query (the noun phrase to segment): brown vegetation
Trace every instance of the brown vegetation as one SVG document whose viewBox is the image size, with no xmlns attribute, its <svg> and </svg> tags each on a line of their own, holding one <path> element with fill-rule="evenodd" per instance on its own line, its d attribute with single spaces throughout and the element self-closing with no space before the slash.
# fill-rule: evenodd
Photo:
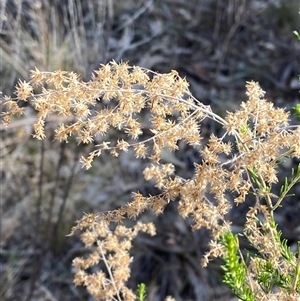
<svg viewBox="0 0 300 301">
<path fill-rule="evenodd" d="M 158 234 L 155 239 L 141 234 L 133 241 L 135 260 L 132 264 L 130 286 L 133 290 L 142 281 L 147 283 L 149 300 L 162 300 L 167 294 L 182 300 L 229 300 L 231 295 L 221 284 L 220 273 L 215 261 L 205 270 L 198 264 L 208 248 L 207 232 L 198 229 L 203 226 L 211 230 L 213 239 L 205 259 L 220 255 L 223 249 L 215 242 L 232 221 L 233 230 L 240 231 L 250 205 L 268 216 L 279 200 L 263 191 L 255 191 L 257 197 L 265 196 L 266 204 L 255 203 L 249 192 L 253 192 L 247 169 L 257 170 L 267 186 L 283 180 L 278 174 L 277 162 L 288 150 L 291 157 L 299 157 L 299 127 L 293 128 L 294 120 L 290 124 L 288 113 L 298 96 L 296 51 L 298 46 L 291 33 L 297 25 L 296 10 L 283 4 L 257 2 L 251 5 L 245 1 L 229 1 L 227 7 L 220 1 L 187 3 L 179 1 L 152 2 L 140 0 L 138 9 L 129 0 L 125 6 L 109 1 L 67 2 L 61 5 L 50 6 L 44 1 L 29 1 L 28 6 L 4 1 L 7 22 L 2 22 L 2 76 L 1 91 L 9 95 L 16 83 L 15 97 L 3 97 L 3 121 L 8 130 L 2 132 L 2 185 L 1 252 L 5 269 L 1 276 L 4 285 L 0 296 L 8 300 L 45 300 L 73 300 L 87 297 L 83 291 L 72 289 L 71 261 L 75 257 L 90 256 L 74 262 L 80 272 L 76 277 L 76 284 L 86 284 L 91 293 L 98 297 L 100 285 L 109 295 L 118 291 L 130 297 L 132 293 L 124 285 L 130 273 L 124 262 L 130 263 L 129 242 L 144 225 L 125 222 L 128 228 L 118 226 L 114 229 L 108 227 L 108 223 L 139 217 L 146 222 L 155 222 Z M 288 198 L 275 217 L 293 247 L 300 222 L 295 217 L 300 209 L 294 198 Z M 83 211 L 88 212 L 78 224 L 77 228 L 96 227 L 82 233 L 86 247 L 98 243 L 97 253 L 82 250 L 76 238 L 65 238 L 76 219 L 80 219 Z M 93 265 L 102 261 L 111 269 L 117 289 L 98 271 L 96 284 Z M 286 110 L 277 108 L 263 98 L 264 93 L 255 81 L 247 84 L 247 101 L 238 109 L 240 100 L 245 100 L 243 84 L 251 79 L 259 80 L 271 99 Z M 276 242 L 267 236 L 263 248 L 273 258 Z M 111 258 L 105 262 L 102 239 L 110 246 Z M 113 62 L 98 68 L 99 63 L 105 63 L 108 59 L 129 60 L 130 64 Z M 293 159 L 288 159 L 280 172 L 291 169 Z M 157 218 L 145 213 L 150 209 L 156 214 L 165 213 Z M 249 227 L 253 226 L 253 216 L 248 212 Z M 79 157 L 88 170 L 80 170 Z M 142 169 L 145 177 L 150 183 L 142 181 Z M 137 191 L 130 201 L 130 191 Z M 230 210 L 234 202 L 241 205 Z M 269 15 L 276 16 L 268 24 Z M 22 116 L 15 120 L 12 115 Z M 88 267 L 91 274 L 84 272 Z"/>
</svg>

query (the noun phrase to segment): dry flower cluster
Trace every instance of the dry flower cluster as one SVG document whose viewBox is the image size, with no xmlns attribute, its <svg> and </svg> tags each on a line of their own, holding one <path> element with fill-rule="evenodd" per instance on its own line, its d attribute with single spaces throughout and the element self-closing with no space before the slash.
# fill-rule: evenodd
<svg viewBox="0 0 300 301">
<path fill-rule="evenodd" d="M 130 276 L 130 272 L 129 265 L 132 259 L 129 255 L 129 251 L 131 248 L 131 241 L 137 235 L 139 231 L 147 232 L 151 235 L 155 235 L 155 229 L 153 224 L 144 224 L 137 222 L 133 228 L 127 228 L 122 225 L 117 225 L 113 232 L 109 228 L 109 220 L 102 214 L 86 214 L 83 218 L 73 230 L 74 231 L 78 228 L 85 231 L 81 234 L 81 239 L 87 249 L 94 249 L 87 258 L 74 258 L 74 265 L 77 270 L 74 280 L 75 285 L 84 285 L 92 296 L 97 300 L 128 300 L 135 300 L 135 295 L 131 290 L 126 287 L 126 282 Z M 94 266 L 99 264 L 99 262 L 104 262 L 107 273 L 100 271 L 90 274 L 86 270 Z"/>
<path fill-rule="evenodd" d="M 75 136 L 79 143 L 89 144 L 100 141 L 87 158 L 81 157 L 84 168 L 90 168 L 94 159 L 104 151 L 109 151 L 114 156 L 133 147 L 136 158 L 147 158 L 151 163 L 144 171 L 145 180 L 154 180 L 156 186 L 161 190 L 161 194 L 156 196 L 144 196 L 138 192 L 133 194 L 133 201 L 120 209 L 105 214 L 84 216 L 73 230 L 79 229 L 83 231 L 82 240 L 86 246 L 94 249 L 88 259 L 76 259 L 74 263 L 79 270 L 75 277 L 75 285 L 84 284 L 95 299 L 120 300 L 120 293 L 125 300 L 134 300 L 133 293 L 126 288 L 125 283 L 129 276 L 128 266 L 131 260 L 128 254 L 130 242 L 140 229 L 155 233 L 151 225 L 145 229 L 139 223 L 131 230 L 118 225 L 114 232 L 109 230 L 109 223 L 120 224 L 124 218 L 134 219 L 142 212 L 150 209 L 156 214 L 162 213 L 167 203 L 179 198 L 179 212 L 184 217 L 192 217 L 194 221 L 193 229 L 204 227 L 212 231 L 211 249 L 202 260 L 205 267 L 210 258 L 224 255 L 224 247 L 218 242 L 221 235 L 230 230 L 230 223 L 225 217 L 232 205 L 232 201 L 237 205 L 243 203 L 250 192 L 257 197 L 256 205 L 248 211 L 246 229 L 255 243 L 260 243 L 264 252 L 274 259 L 274 264 L 279 264 L 278 243 L 269 230 L 269 236 L 260 237 L 256 219 L 258 212 L 262 213 L 268 224 L 268 220 L 279 205 L 277 196 L 270 193 L 270 186 L 278 181 L 276 165 L 283 156 L 300 157 L 300 127 L 289 126 L 289 113 L 282 109 L 276 108 L 263 97 L 265 93 L 256 82 L 246 82 L 248 101 L 241 104 L 240 111 L 228 112 L 224 119 L 213 113 L 209 106 L 205 106 L 191 95 L 187 82 L 174 71 L 167 74 L 160 74 L 138 67 L 131 67 L 124 63 L 112 62 L 96 70 L 89 82 L 82 82 L 74 72 L 41 72 L 37 69 L 31 71 L 31 82 L 19 82 L 16 88 L 16 100 L 9 97 L 2 98 L 7 109 L 3 114 L 3 124 L 8 126 L 13 115 L 22 115 L 23 109 L 18 103 L 28 100 L 37 112 L 37 120 L 34 126 L 34 138 L 45 139 L 45 119 L 52 113 L 74 118 L 74 122 L 60 124 L 55 131 L 55 139 L 67 143 L 70 136 Z M 161 156 L 164 149 L 175 152 L 178 140 L 183 140 L 188 144 L 196 148 L 203 160 L 201 164 L 195 166 L 195 176 L 190 179 L 184 179 L 176 175 L 175 165 L 161 163 Z M 221 139 L 212 134 L 206 145 L 202 146 L 200 126 L 203 118 L 209 118 L 220 124 L 225 131 Z M 89 276 L 84 270 L 102 260 L 105 264 L 109 275 L 99 272 Z M 109 141 L 108 134 L 111 129 L 122 131 L 129 137 L 125 140 Z M 250 172 L 256 173 L 261 189 L 255 188 L 250 177 Z M 145 127 L 150 128 L 152 135 L 146 139 L 141 139 Z M 148 116 L 149 123 L 145 124 L 137 117 Z M 266 200 L 266 204 L 261 203 L 262 199 Z"/>
</svg>

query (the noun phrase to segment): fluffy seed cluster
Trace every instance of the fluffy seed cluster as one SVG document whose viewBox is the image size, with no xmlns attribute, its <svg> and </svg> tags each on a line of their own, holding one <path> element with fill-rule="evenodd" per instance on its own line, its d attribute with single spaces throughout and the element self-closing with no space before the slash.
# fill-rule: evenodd
<svg viewBox="0 0 300 301">
<path fill-rule="evenodd" d="M 99 214 L 87 214 L 82 218 L 72 230 L 71 236 L 77 229 L 82 230 L 81 239 L 87 249 L 92 250 L 87 258 L 79 257 L 74 259 L 73 263 L 77 271 L 74 278 L 74 282 L 75 286 L 84 285 L 95 300 L 122 300 L 131 301 L 135 300 L 135 295 L 131 290 L 126 287 L 126 282 L 130 276 L 129 264 L 131 263 L 132 259 L 129 254 L 131 247 L 132 241 L 139 231 L 147 232 L 151 235 L 155 235 L 155 229 L 152 223 L 144 224 L 137 222 L 134 227 L 128 228 L 122 225 L 117 225 L 113 231 L 109 228 L 110 222 L 107 215 Z M 91 273 L 87 272 L 101 263 L 104 263 L 105 269 Z"/>
<path fill-rule="evenodd" d="M 279 160 L 285 156 L 300 157 L 300 127 L 289 126 L 289 114 L 283 109 L 276 108 L 263 97 L 265 93 L 256 82 L 247 82 L 246 86 L 248 101 L 241 104 L 240 109 L 235 112 L 227 112 L 227 116 L 223 119 L 192 96 L 188 88 L 188 83 L 174 71 L 167 74 L 160 74 L 138 67 L 131 67 L 126 63 L 118 64 L 114 61 L 95 71 L 90 81 L 86 82 L 80 80 L 78 75 L 72 72 L 41 72 L 37 69 L 32 71 L 30 82 L 19 82 L 14 93 L 18 98 L 3 97 L 6 112 L 2 113 L 3 123 L 7 126 L 11 121 L 13 115 L 22 115 L 23 109 L 18 103 L 28 100 L 37 112 L 37 120 L 34 126 L 34 138 L 45 139 L 45 120 L 51 113 L 73 118 L 73 122 L 62 123 L 55 129 L 55 139 L 67 142 L 70 136 L 75 136 L 79 143 L 89 144 L 100 141 L 88 157 L 82 157 L 81 162 L 86 169 L 90 168 L 94 159 L 104 151 L 108 151 L 114 156 L 132 147 L 137 158 L 146 158 L 151 162 L 144 172 L 145 180 L 152 180 L 161 191 L 161 195 L 149 196 L 134 192 L 132 202 L 117 210 L 101 215 L 88 215 L 78 222 L 76 229 L 83 230 L 82 239 L 86 247 L 95 249 L 88 259 L 76 259 L 74 263 L 79 270 L 75 277 L 75 285 L 84 284 L 95 298 L 109 300 L 120 293 L 125 300 L 133 300 L 132 292 L 126 289 L 124 284 L 129 275 L 128 266 L 131 260 L 128 254 L 130 242 L 139 230 L 145 227 L 139 224 L 131 230 L 117 225 L 115 232 L 111 232 L 108 226 L 110 222 L 121 223 L 124 218 L 136 219 L 143 211 L 151 209 L 155 214 L 162 213 L 166 204 L 179 198 L 179 212 L 184 217 L 192 217 L 194 221 L 193 229 L 205 227 L 212 231 L 211 249 L 203 258 L 203 265 L 207 265 L 209 258 L 222 255 L 225 249 L 218 242 L 221 235 L 230 230 L 230 223 L 225 218 L 231 207 L 232 200 L 237 205 L 243 203 L 250 192 L 257 197 L 258 202 L 249 212 L 246 228 L 254 233 L 252 238 L 255 243 L 259 240 L 265 252 L 272 252 L 276 243 L 270 230 L 270 236 L 264 238 L 266 243 L 260 237 L 254 221 L 257 212 L 262 212 L 266 218 L 271 214 L 278 197 L 270 193 L 270 186 L 278 181 L 276 168 Z M 194 178 L 184 179 L 177 176 L 174 165 L 161 163 L 161 156 L 164 149 L 175 152 L 179 140 L 183 140 L 197 149 L 202 159 L 202 163 L 195 166 Z M 226 133 L 220 138 L 211 135 L 206 145 L 201 145 L 200 125 L 203 118 L 209 118 L 220 124 Z M 108 275 L 102 272 L 89 275 L 84 271 L 102 260 L 106 264 Z M 109 132 L 112 128 L 127 134 L 128 139 L 110 140 Z M 250 176 L 254 174 L 260 184 L 260 190 L 254 187 Z M 152 133 L 149 138 L 141 139 L 145 128 Z M 266 200 L 266 208 L 259 203 L 262 198 Z M 144 124 L 142 116 L 147 116 L 148 123 Z M 146 230 L 153 234 L 152 226 Z"/>
</svg>

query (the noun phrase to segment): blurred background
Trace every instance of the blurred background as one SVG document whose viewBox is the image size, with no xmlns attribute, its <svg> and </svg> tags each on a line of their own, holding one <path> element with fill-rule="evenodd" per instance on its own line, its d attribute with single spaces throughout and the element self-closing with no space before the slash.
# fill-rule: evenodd
<svg viewBox="0 0 300 301">
<path fill-rule="evenodd" d="M 299 0 L 134 0 L 25 0 L 1 0 L 0 15 L 0 90 L 5 95 L 13 95 L 18 79 L 29 80 L 29 71 L 36 67 L 42 71 L 66 70 L 80 73 L 83 80 L 89 81 L 93 70 L 113 59 L 118 62 L 125 61 L 163 73 L 175 69 L 190 82 L 190 89 L 197 99 L 208 105 L 219 115 L 224 116 L 227 110 L 235 110 L 245 99 L 245 82 L 251 80 L 259 81 L 269 100 L 289 111 L 299 101 L 300 45 L 292 31 L 300 29 Z M 155 194 L 156 190 L 142 178 L 142 172 L 147 162 L 136 160 L 131 152 L 112 158 L 107 153 L 96 159 L 91 170 L 84 172 L 78 162 L 80 156 L 87 154 L 93 146 L 77 146 L 75 140 L 66 145 L 53 142 L 55 126 L 62 120 L 57 116 L 51 116 L 47 122 L 46 138 L 43 142 L 32 139 L 35 112 L 29 109 L 23 117 L 12 122 L 7 130 L 1 127 L 1 205 L 0 284 L 0 300 L 15 301 L 91 300 L 84 288 L 73 286 L 72 259 L 77 256 L 82 256 L 87 252 L 83 247 L 78 236 L 66 237 L 76 220 L 80 219 L 84 212 L 97 212 L 115 209 L 130 201 L 132 191 Z M 222 283 L 222 273 L 219 267 L 220 262 L 214 262 L 206 269 L 201 269 L 200 260 L 207 249 L 208 233 L 204 230 L 190 232 L 191 221 L 179 217 L 175 202 L 167 206 L 165 214 L 157 217 L 146 214 L 141 218 L 155 222 L 158 233 L 157 237 L 139 236 L 134 243 L 132 273 L 129 285 L 135 290 L 138 283 L 144 282 L 148 287 L 148 300 L 160 301 L 170 294 L 180 301 L 196 300 L 219 301 L 236 300 Z M 296 196 L 287 199 L 284 208 L 279 209 L 276 218 L 290 245 L 294 247 L 300 233 L 300 185 L 293 190 Z M 179 145 L 179 150 L 173 155 L 168 154 L 166 160 L 175 164 L 177 173 L 186 178 L 193 176 L 193 163 L 200 160 L 196 151 L 184 145 Z M 233 209 L 230 215 L 235 231 L 242 231 L 247 203 Z M 211 121 L 204 121 L 203 136 L 219 130 Z M 291 168 L 296 162 L 288 160 L 281 165 L 282 175 L 290 173 Z M 117 133 L 110 133 L 114 140 Z"/>
</svg>

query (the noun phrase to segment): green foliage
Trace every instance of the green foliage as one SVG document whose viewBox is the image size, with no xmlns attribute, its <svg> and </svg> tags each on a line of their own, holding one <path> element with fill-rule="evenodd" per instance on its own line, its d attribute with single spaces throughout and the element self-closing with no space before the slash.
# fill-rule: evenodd
<svg viewBox="0 0 300 301">
<path fill-rule="evenodd" d="M 283 199 L 288 196 L 295 196 L 292 194 L 288 194 L 288 193 L 295 184 L 300 183 L 300 165 L 299 163 L 296 171 L 296 173 L 294 168 L 293 167 L 291 173 L 291 177 L 289 180 L 286 176 L 284 182 L 284 183 L 281 188 L 279 197 L 276 203 L 273 207 L 273 210 L 277 209 L 280 205 Z"/>
<path fill-rule="evenodd" d="M 298 31 L 293 31 L 293 32 L 299 41 L 300 41 L 300 35 Z"/>
<path fill-rule="evenodd" d="M 300 274 L 300 265 L 299 254 L 297 260 L 295 255 L 287 245 L 287 240 L 281 238 L 281 232 L 277 230 L 277 225 L 272 219 L 269 224 L 273 232 L 275 241 L 280 245 L 280 249 L 281 265 L 278 266 L 274 265 L 274 258 L 269 258 L 267 254 L 262 254 L 259 249 L 257 254 L 248 255 L 255 264 L 256 266 L 256 270 L 254 274 L 245 261 L 240 251 L 238 235 L 234 235 L 232 232 L 228 232 L 223 235 L 221 239 L 221 244 L 226 248 L 225 255 L 223 256 L 224 264 L 221 266 L 225 273 L 223 277 L 223 281 L 233 292 L 238 298 L 244 301 L 260 300 L 255 297 L 255 292 L 251 284 L 254 278 L 255 279 L 265 294 L 271 294 L 280 288 L 283 291 L 287 294 L 300 293 L 300 282 L 299 278 Z M 298 242 L 298 254 L 300 249 L 300 242 Z M 251 241 L 249 242 L 253 245 Z"/>
<path fill-rule="evenodd" d="M 252 285 L 253 281 L 257 281 L 262 290 L 266 294 L 272 294 L 279 290 L 284 294 L 289 294 L 300 293 L 300 261 L 299 257 L 300 245 L 298 241 L 298 258 L 291 250 L 286 239 L 281 238 L 282 233 L 277 229 L 277 225 L 272 217 L 266 222 L 262 222 L 257 217 L 257 223 L 261 226 L 258 228 L 261 232 L 261 237 L 267 237 L 271 235 L 274 245 L 277 246 L 278 258 L 274 258 L 273 254 L 264 253 L 263 247 L 258 240 L 254 240 L 245 233 L 249 243 L 258 251 L 254 254 L 248 254 L 248 262 L 246 263 L 243 256 L 240 251 L 238 235 L 234 235 L 232 232 L 228 232 L 223 235 L 221 239 L 221 245 L 226 248 L 223 257 L 224 263 L 221 268 L 225 271 L 223 278 L 224 283 L 231 289 L 236 296 L 245 301 L 259 300 L 256 295 Z M 285 179 L 285 182 L 281 189 L 280 195 L 283 199 L 287 194 L 286 194 L 295 184 L 299 182 L 300 174 L 300 167 L 299 165 L 296 174 L 293 168 L 291 179 Z M 259 180 L 255 172 L 250 173 L 258 183 Z M 255 264 L 255 269 L 248 264 L 251 262 Z"/>
<path fill-rule="evenodd" d="M 295 115 L 296 118 L 299 122 L 300 120 L 300 104 L 298 104 L 300 103 L 296 104 L 295 108 L 294 106 L 293 108 Z M 298 40 L 299 42 L 300 40 L 300 35 L 298 31 L 293 31 L 293 32 L 297 38 Z M 300 75 L 298 75 L 299 83 L 300 81 Z"/>
<path fill-rule="evenodd" d="M 138 285 L 137 290 L 137 300 L 140 301 L 146 301 L 147 296 L 146 291 L 147 289 L 146 284 L 142 283 Z"/>
<path fill-rule="evenodd" d="M 271 228 L 273 231 L 275 239 L 280 246 L 280 251 L 282 258 L 282 262 L 284 266 L 286 264 L 294 269 L 287 271 L 281 267 L 274 267 L 274 263 L 268 259 L 261 258 L 257 262 L 258 271 L 257 275 L 257 279 L 260 285 L 264 292 L 268 294 L 273 292 L 279 287 L 283 289 L 288 293 L 291 293 L 293 290 L 293 282 L 297 274 L 298 274 L 296 266 L 294 265 L 295 259 L 295 255 L 287 245 L 287 240 L 281 238 L 281 231 L 277 231 L 277 225 L 274 220 L 271 220 L 270 223 Z M 298 289 L 300 284 L 297 279 L 295 291 L 299 293 Z"/>
<path fill-rule="evenodd" d="M 294 113 L 297 120 L 300 121 L 300 103 L 298 103 L 294 108 L 293 106 Z M 299 80 L 300 82 L 300 78 L 299 76 Z"/>
<path fill-rule="evenodd" d="M 287 275 L 285 276 L 280 274 L 279 269 L 275 268 L 274 267 L 271 261 L 267 260 L 268 261 L 258 262 L 258 268 L 257 279 L 261 287 L 266 294 L 270 294 L 277 286 L 282 287 L 286 289 L 291 285 L 292 276 L 291 275 Z"/>
<path fill-rule="evenodd" d="M 243 301 L 251 301 L 255 300 L 254 295 L 249 284 L 248 284 L 246 280 L 247 274 L 247 267 L 242 256 L 238 254 L 239 250 L 239 243 L 238 236 L 233 234 L 232 232 L 227 232 L 222 236 L 221 243 L 226 249 L 226 254 L 223 258 L 225 263 L 221 267 L 225 272 L 223 282 L 230 287 L 233 292 Z"/>
</svg>

